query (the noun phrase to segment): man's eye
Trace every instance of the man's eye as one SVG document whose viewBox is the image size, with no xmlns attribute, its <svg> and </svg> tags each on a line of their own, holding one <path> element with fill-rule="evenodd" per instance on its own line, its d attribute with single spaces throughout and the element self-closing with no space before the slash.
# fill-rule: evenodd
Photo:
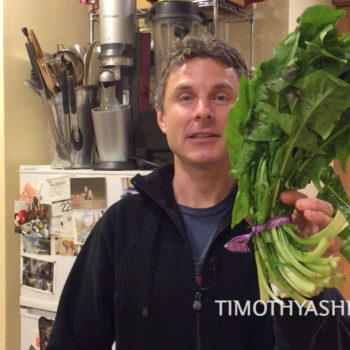
<svg viewBox="0 0 350 350">
<path fill-rule="evenodd" d="M 228 99 L 226 95 L 217 95 L 216 97 L 215 95 L 215 100 L 220 101 L 227 101 Z"/>
<path fill-rule="evenodd" d="M 179 96 L 179 100 L 182 101 L 186 102 L 192 100 L 192 96 L 187 94 L 185 95 L 183 95 Z"/>
</svg>

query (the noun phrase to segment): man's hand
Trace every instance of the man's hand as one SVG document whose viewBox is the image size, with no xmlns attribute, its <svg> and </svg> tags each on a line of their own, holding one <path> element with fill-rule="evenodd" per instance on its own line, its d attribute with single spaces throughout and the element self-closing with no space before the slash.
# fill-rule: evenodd
<svg viewBox="0 0 350 350">
<path fill-rule="evenodd" d="M 280 200 L 287 205 L 294 205 L 295 209 L 292 216 L 294 222 L 298 227 L 302 237 L 307 237 L 318 232 L 328 225 L 332 221 L 334 212 L 333 206 L 329 203 L 315 198 L 308 198 L 305 194 L 294 191 L 288 191 L 281 193 Z M 340 247 L 340 239 L 337 237 L 332 240 L 330 245 L 325 255 L 328 256 L 338 251 Z"/>
</svg>

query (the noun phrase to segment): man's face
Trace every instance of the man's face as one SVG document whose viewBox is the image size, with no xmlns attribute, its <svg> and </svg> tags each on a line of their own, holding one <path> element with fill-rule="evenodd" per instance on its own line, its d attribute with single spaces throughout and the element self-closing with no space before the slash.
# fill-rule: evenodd
<svg viewBox="0 0 350 350">
<path fill-rule="evenodd" d="M 180 162 L 184 165 L 209 166 L 218 165 L 228 167 L 229 163 L 224 132 L 227 124 L 229 110 L 234 104 L 237 97 L 239 81 L 235 70 L 210 58 L 197 58 L 185 62 L 182 66 L 174 68 L 169 77 L 165 92 L 163 113 L 157 106 L 157 115 L 159 127 L 166 134 L 169 146 L 174 155 L 175 164 Z"/>
</svg>

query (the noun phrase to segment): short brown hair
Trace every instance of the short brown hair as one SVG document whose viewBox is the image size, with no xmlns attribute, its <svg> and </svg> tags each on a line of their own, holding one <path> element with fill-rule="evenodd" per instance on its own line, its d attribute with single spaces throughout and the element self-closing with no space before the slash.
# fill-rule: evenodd
<svg viewBox="0 0 350 350">
<path fill-rule="evenodd" d="M 240 53 L 226 42 L 222 40 L 218 39 L 207 33 L 201 33 L 201 36 L 187 36 L 182 40 L 177 40 L 163 64 L 156 91 L 156 102 L 162 111 L 164 110 L 164 97 L 165 91 L 170 74 L 173 69 L 180 66 L 189 60 L 197 58 L 211 58 L 226 65 L 226 66 L 234 68 L 239 79 L 242 74 L 246 76 L 248 75 L 247 68 L 243 59 Z"/>
</svg>

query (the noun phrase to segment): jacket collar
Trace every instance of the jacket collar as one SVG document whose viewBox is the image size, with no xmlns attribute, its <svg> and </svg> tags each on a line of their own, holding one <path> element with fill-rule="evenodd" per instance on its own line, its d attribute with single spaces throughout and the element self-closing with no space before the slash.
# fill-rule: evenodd
<svg viewBox="0 0 350 350">
<path fill-rule="evenodd" d="M 163 207 L 166 206 L 173 206 L 176 202 L 174 196 L 172 184 L 173 179 L 174 175 L 174 165 L 170 163 L 160 167 L 156 169 L 151 173 L 147 175 L 142 176 L 138 173 L 131 181 L 132 183 L 138 191 L 143 193 L 147 195 L 153 199 L 157 203 Z"/>
</svg>

